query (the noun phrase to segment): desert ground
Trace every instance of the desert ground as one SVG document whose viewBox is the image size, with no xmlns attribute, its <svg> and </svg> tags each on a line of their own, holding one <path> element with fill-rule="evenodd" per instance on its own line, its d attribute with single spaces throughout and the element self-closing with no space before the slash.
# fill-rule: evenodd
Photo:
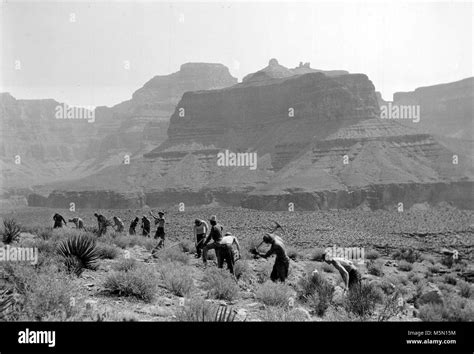
<svg viewBox="0 0 474 354">
<path fill-rule="evenodd" d="M 417 205 L 402 212 L 395 210 L 336 210 L 311 212 L 293 211 L 273 212 L 215 206 L 166 209 L 166 246 L 151 256 L 157 241 L 140 235 L 139 225 L 136 236 L 128 236 L 128 227 L 133 217 L 148 214 L 149 208 L 137 210 L 98 210 L 108 218 L 119 216 L 125 223 L 125 232 L 117 233 L 109 226 L 106 236 L 96 237 L 97 225 L 93 210 L 80 209 L 76 211 L 26 207 L 3 210 L 0 214 L 2 221 L 14 219 L 21 229 L 13 238 L 4 226 L 0 247 L 35 247 L 39 250 L 39 263 L 0 261 L 0 318 L 9 321 L 27 320 L 48 321 L 399 321 L 472 321 L 474 317 L 473 255 L 474 233 L 474 212 L 455 208 L 447 204 L 435 206 Z M 236 263 L 234 279 L 226 269 L 218 270 L 212 251 L 207 268 L 196 258 L 192 225 L 195 218 L 206 219 L 215 214 L 226 232 L 231 232 L 241 243 L 241 257 Z M 357 266 L 362 274 L 362 287 L 357 291 L 344 292 L 342 278 L 334 267 L 316 260 L 324 248 L 333 247 L 358 247 L 364 249 L 364 258 Z M 291 261 L 289 277 L 285 283 L 273 283 L 268 279 L 275 259 L 255 258 L 250 251 L 274 225 L 275 220 L 284 228 L 275 232 L 284 240 Z M 93 239 L 93 249 L 101 256 L 90 266 L 83 262 L 79 267 L 70 266 L 75 250 L 67 257 L 58 250 L 73 238 Z M 76 230 L 72 222 L 60 229 L 52 230 L 52 215 L 57 212 L 69 219 L 77 215 L 84 220 L 86 231 Z M 264 245 L 258 249 L 263 252 L 269 247 Z M 318 270 L 318 275 L 312 275 L 313 270 Z"/>
</svg>

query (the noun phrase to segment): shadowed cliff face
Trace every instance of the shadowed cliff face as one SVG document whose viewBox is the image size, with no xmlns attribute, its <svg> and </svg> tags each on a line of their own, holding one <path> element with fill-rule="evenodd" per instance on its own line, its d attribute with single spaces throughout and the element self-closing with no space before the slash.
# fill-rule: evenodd
<svg viewBox="0 0 474 354">
<path fill-rule="evenodd" d="M 418 88 L 414 91 L 410 92 L 399 92 L 394 94 L 394 104 L 403 105 L 419 105 L 421 113 L 420 121 L 416 123 L 405 121 L 402 123 L 409 125 L 418 130 L 427 132 L 445 137 L 472 140 L 473 132 L 473 125 L 472 121 L 474 114 L 474 78 L 469 78 L 459 81 L 450 83 Z"/>
</svg>

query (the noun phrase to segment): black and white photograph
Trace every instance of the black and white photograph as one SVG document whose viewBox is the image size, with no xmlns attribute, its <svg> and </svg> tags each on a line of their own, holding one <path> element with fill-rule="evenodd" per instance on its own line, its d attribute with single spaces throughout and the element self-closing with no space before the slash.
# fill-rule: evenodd
<svg viewBox="0 0 474 354">
<path fill-rule="evenodd" d="M 472 352 L 474 327 L 474 90 L 473 29 L 474 5 L 472 1 L 345 0 L 327 1 L 142 1 L 0 0 L 0 351 L 72 351 L 95 346 L 85 338 L 102 338 L 99 350 L 120 352 L 136 334 L 135 353 L 167 343 L 168 351 L 219 352 L 307 352 L 344 350 L 366 352 Z M 247 335 L 259 338 L 254 347 Z"/>
</svg>

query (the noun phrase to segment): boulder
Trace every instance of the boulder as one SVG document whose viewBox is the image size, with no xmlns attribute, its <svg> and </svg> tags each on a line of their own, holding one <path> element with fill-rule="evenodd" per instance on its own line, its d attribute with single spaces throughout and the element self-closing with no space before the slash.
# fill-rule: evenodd
<svg viewBox="0 0 474 354">
<path fill-rule="evenodd" d="M 429 303 L 436 304 L 443 304 L 444 300 L 443 294 L 442 293 L 438 286 L 430 282 L 429 282 L 425 284 L 424 284 L 419 291 L 419 295 L 417 299 L 416 304 L 419 306 Z"/>
</svg>

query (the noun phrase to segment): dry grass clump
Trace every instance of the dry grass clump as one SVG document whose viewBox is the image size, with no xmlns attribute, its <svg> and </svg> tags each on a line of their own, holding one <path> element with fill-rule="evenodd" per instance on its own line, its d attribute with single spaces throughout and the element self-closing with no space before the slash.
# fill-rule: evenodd
<svg viewBox="0 0 474 354">
<path fill-rule="evenodd" d="M 366 318 L 370 316 L 373 312 L 377 303 L 380 303 L 383 299 L 383 294 L 382 290 L 371 283 L 367 283 L 363 282 L 360 286 L 357 286 L 350 290 L 346 296 L 345 307 L 347 311 L 356 315 L 362 318 Z"/>
<path fill-rule="evenodd" d="M 331 303 L 335 288 L 320 274 L 308 274 L 299 280 L 297 287 L 297 295 L 299 299 L 305 301 L 315 312 L 319 316 L 323 316 L 329 305 Z"/>
<path fill-rule="evenodd" d="M 288 306 L 289 299 L 291 295 L 291 290 L 288 285 L 281 283 L 276 283 L 271 281 L 267 281 L 258 288 L 256 292 L 256 298 L 260 301 L 266 305 L 284 307 Z"/>
<path fill-rule="evenodd" d="M 136 269 L 127 271 L 116 271 L 106 277 L 103 285 L 105 290 L 110 294 L 119 296 L 132 297 L 148 302 L 153 300 L 156 290 L 156 275 L 149 271 L 141 267 Z"/>
<path fill-rule="evenodd" d="M 208 296 L 212 298 L 218 299 L 229 300 L 233 300 L 237 298 L 239 292 L 239 288 L 236 283 L 232 275 L 226 270 L 212 267 L 207 269 L 204 274 L 203 283 L 203 288 L 208 292 Z"/>
<path fill-rule="evenodd" d="M 161 266 L 159 272 L 166 288 L 171 291 L 174 295 L 181 296 L 187 296 L 191 293 L 194 288 L 194 283 L 192 278 L 189 274 L 190 272 L 190 268 L 179 263 L 172 263 Z"/>
</svg>

